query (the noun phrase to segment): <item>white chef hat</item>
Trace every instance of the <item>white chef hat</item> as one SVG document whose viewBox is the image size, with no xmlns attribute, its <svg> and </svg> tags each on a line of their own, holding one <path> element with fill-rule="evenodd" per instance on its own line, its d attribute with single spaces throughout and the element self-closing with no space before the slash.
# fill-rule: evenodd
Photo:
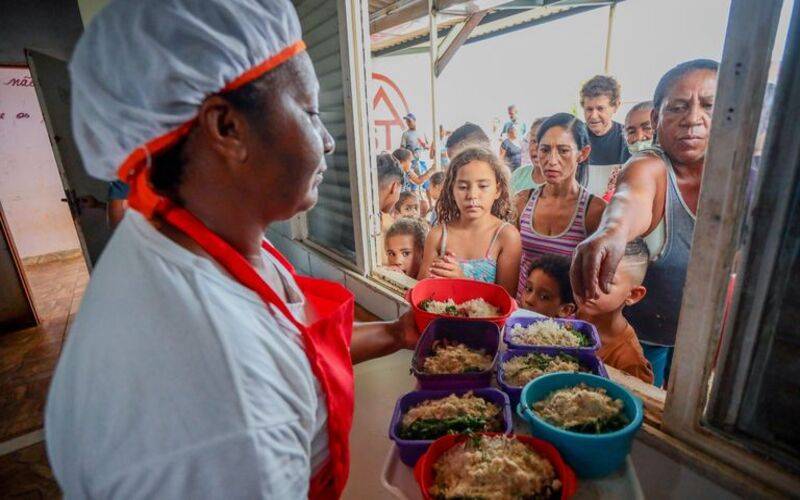
<svg viewBox="0 0 800 500">
<path fill-rule="evenodd" d="M 114 0 L 92 20 L 78 43 L 69 66 L 72 84 L 72 120 L 74 136 L 89 175 L 108 180 L 118 177 L 131 184 L 130 204 L 150 217 L 160 199 L 149 186 L 150 158 L 172 145 L 190 131 L 202 101 L 211 94 L 235 89 L 257 78 L 304 50 L 300 25 L 294 8 L 288 0 Z"/>
</svg>

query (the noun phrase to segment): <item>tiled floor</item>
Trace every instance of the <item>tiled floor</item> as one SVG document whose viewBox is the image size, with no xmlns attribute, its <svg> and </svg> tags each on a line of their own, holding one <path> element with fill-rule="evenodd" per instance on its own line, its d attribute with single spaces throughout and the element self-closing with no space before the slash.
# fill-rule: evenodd
<svg viewBox="0 0 800 500">
<path fill-rule="evenodd" d="M 26 273 L 41 322 L 39 326 L 18 331 L 0 333 L 0 443 L 42 429 L 44 406 L 48 387 L 69 325 L 77 310 L 88 280 L 88 274 L 82 256 L 70 259 L 26 266 Z M 60 492 L 49 467 L 43 441 L 0 457 L 0 498 L 60 498 Z"/>
<path fill-rule="evenodd" d="M 45 451 L 44 441 L 37 444 L 0 457 L 0 498 L 17 499 L 52 499 L 61 497 L 61 493 L 49 467 Z"/>
<path fill-rule="evenodd" d="M 26 272 L 41 321 L 39 326 L 10 333 L 0 333 L 0 443 L 42 427 L 42 414 L 47 391 L 61 348 L 67 328 L 75 313 L 88 281 L 88 274 L 82 257 L 28 266 Z"/>
</svg>

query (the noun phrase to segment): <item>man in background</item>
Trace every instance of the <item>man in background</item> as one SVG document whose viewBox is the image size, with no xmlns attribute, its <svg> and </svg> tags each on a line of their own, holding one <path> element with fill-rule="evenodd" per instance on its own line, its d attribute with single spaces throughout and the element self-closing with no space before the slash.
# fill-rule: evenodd
<svg viewBox="0 0 800 500">
<path fill-rule="evenodd" d="M 420 151 L 424 149 L 430 149 L 422 138 L 421 138 L 416 126 L 416 117 L 413 113 L 409 113 L 403 117 L 407 128 L 403 133 L 401 137 L 400 147 L 414 152 L 415 162 L 420 158 Z"/>
<path fill-rule="evenodd" d="M 644 101 L 633 106 L 626 116 L 625 123 L 625 130 L 627 146 L 629 151 L 632 155 L 647 148 L 651 147 L 653 142 L 654 130 L 651 119 L 651 113 L 653 109 L 653 101 Z"/>
<path fill-rule="evenodd" d="M 588 165 L 579 169 L 577 177 L 580 183 L 596 196 L 603 196 L 609 192 L 609 180 L 613 172 L 630 158 L 623 125 L 613 120 L 613 116 L 617 111 L 621 102 L 621 88 L 617 80 L 610 76 L 598 75 L 585 82 L 580 91 L 580 102 L 588 129 L 591 147 Z"/>
<path fill-rule="evenodd" d="M 516 105 L 513 104 L 508 106 L 507 110 L 509 119 L 504 125 L 501 132 L 501 139 L 507 138 L 508 131 L 511 127 L 516 126 L 517 128 L 517 132 L 519 137 L 525 137 L 527 132 L 525 124 L 518 119 L 518 111 Z"/>
</svg>

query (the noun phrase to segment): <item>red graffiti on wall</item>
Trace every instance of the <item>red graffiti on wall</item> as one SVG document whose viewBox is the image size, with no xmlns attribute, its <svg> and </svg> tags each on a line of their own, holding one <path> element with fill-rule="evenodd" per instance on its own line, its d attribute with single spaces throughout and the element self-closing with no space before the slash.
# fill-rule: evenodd
<svg viewBox="0 0 800 500">
<path fill-rule="evenodd" d="M 21 78 L 11 78 L 3 83 L 4 86 L 21 87 L 34 87 L 34 84 L 30 76 L 25 76 Z"/>
<path fill-rule="evenodd" d="M 396 84 L 388 77 L 382 74 L 376 73 L 372 73 L 372 77 L 376 90 L 372 103 L 373 113 L 379 111 L 379 107 L 386 109 L 384 114 L 388 113 L 389 119 L 375 119 L 374 124 L 376 128 L 383 127 L 385 136 L 385 143 L 388 150 L 394 149 L 392 142 L 392 129 L 397 126 L 401 131 L 405 128 L 402 116 L 410 112 L 408 104 L 402 92 Z M 397 112 L 399 107 L 402 112 Z"/>
</svg>

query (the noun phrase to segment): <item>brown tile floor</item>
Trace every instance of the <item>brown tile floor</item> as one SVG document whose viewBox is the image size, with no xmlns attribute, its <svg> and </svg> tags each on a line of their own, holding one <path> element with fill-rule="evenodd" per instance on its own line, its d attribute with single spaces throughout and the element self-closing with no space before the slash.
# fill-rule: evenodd
<svg viewBox="0 0 800 500">
<path fill-rule="evenodd" d="M 49 467 L 45 451 L 44 442 L 37 444 L 0 457 L 0 498 L 17 499 L 53 499 L 61 497 L 61 493 Z"/>
<path fill-rule="evenodd" d="M 41 322 L 39 326 L 9 333 L 0 333 L 0 442 L 4 441 L 41 428 L 46 394 L 61 348 L 67 328 L 73 318 L 88 281 L 88 274 L 82 256 L 65 260 L 28 266 L 25 271 L 32 290 L 33 297 Z"/>
<path fill-rule="evenodd" d="M 88 274 L 82 256 L 58 261 L 26 266 L 26 275 L 31 286 L 33 297 L 41 322 L 39 326 L 9 333 L 0 333 L 0 443 L 43 427 L 43 412 L 48 387 L 68 328 L 77 310 L 88 280 Z M 0 457 L 0 498 L 48 499 L 60 497 L 60 491 L 53 477 L 47 460 L 44 443 L 41 442 Z"/>
</svg>

